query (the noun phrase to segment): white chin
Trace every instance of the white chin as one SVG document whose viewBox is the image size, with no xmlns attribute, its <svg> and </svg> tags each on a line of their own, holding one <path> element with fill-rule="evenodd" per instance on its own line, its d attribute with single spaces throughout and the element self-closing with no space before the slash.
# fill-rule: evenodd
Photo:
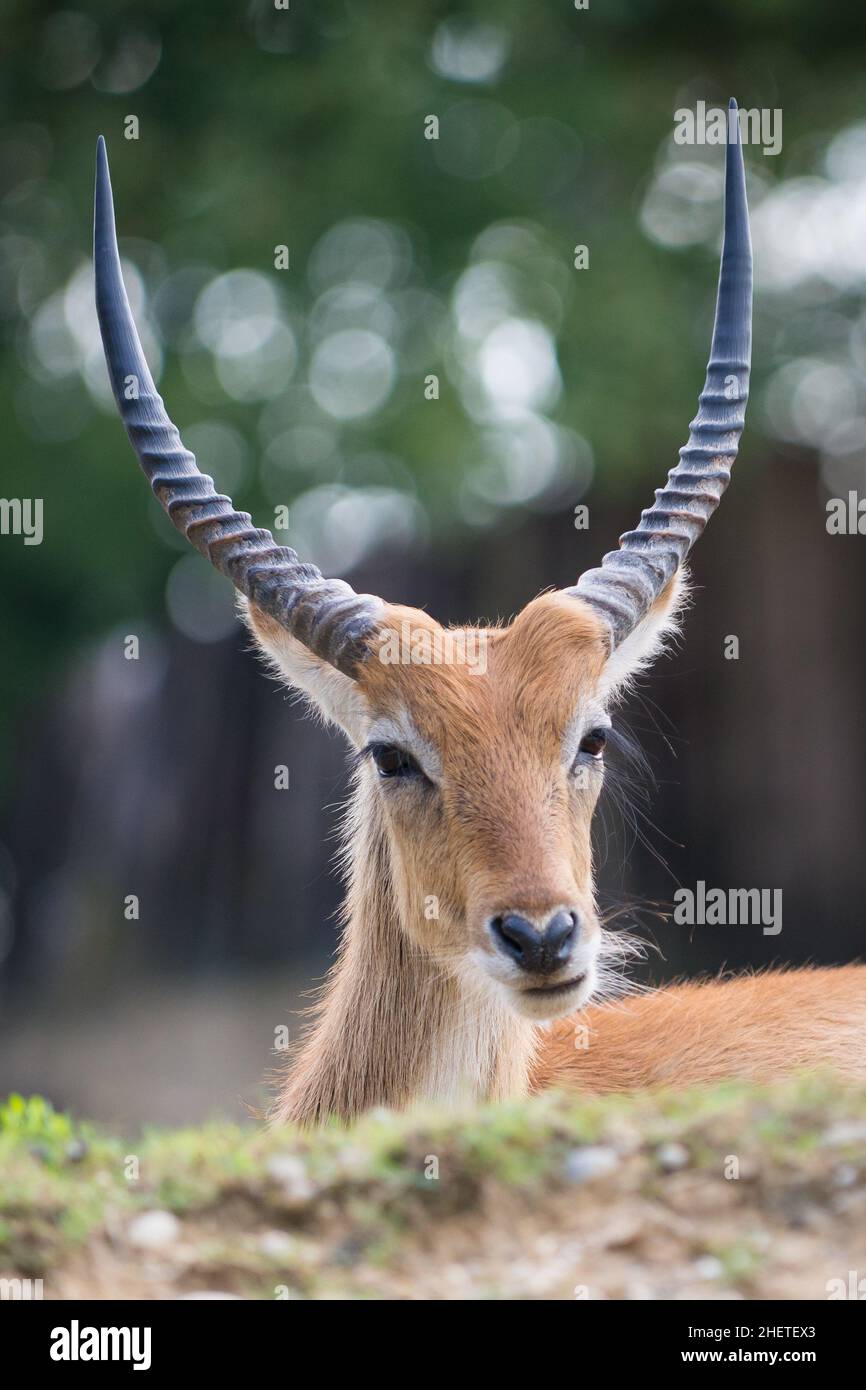
<svg viewBox="0 0 866 1390">
<path fill-rule="evenodd" d="M 585 1005 L 593 993 L 595 981 L 594 967 L 589 967 L 583 976 L 570 988 L 557 988 L 534 990 L 506 987 L 504 991 L 508 1005 L 519 1016 L 541 1023 L 550 1022 L 573 1013 Z"/>
</svg>

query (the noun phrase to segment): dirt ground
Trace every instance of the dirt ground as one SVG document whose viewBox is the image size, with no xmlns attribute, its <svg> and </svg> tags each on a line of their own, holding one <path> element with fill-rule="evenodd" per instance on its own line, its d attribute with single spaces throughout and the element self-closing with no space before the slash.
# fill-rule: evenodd
<svg viewBox="0 0 866 1390">
<path fill-rule="evenodd" d="M 581 1102 L 553 1095 L 460 1117 L 375 1115 L 349 1131 L 334 1128 L 316 1137 L 217 1127 L 154 1134 L 132 1154 L 112 1136 L 21 1142 L 0 1151 L 7 1177 L 0 1206 L 0 1276 L 43 1277 L 45 1298 L 242 1298 L 456 1300 L 829 1299 L 866 1295 L 866 1095 L 813 1079 L 773 1091 L 726 1087 L 702 1092 Z M 129 1181 L 130 1160 L 137 1162 L 138 1177 Z"/>
</svg>

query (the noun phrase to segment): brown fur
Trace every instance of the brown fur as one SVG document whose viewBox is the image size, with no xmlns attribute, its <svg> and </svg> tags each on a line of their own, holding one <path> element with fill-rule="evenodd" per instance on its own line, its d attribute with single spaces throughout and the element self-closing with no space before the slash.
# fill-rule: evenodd
<svg viewBox="0 0 866 1390">
<path fill-rule="evenodd" d="M 747 975 L 724 980 L 683 983 L 658 991 L 587 1009 L 575 1017 L 557 1021 L 547 1033 L 530 1081 L 533 1091 L 553 1086 L 574 1086 L 594 1095 L 663 1085 L 676 1088 L 733 1078 L 769 1083 L 796 1072 L 827 1066 L 853 1081 L 866 1079 L 866 1030 L 863 1023 L 866 1000 L 866 966 L 850 966 L 833 969 L 806 969 Z"/>
<path fill-rule="evenodd" d="M 508 978 L 486 928 L 491 915 L 509 910 L 540 919 L 567 904 L 581 914 L 581 947 L 594 957 L 603 939 L 594 901 L 590 824 L 603 773 L 591 769 L 587 786 L 576 786 L 565 755 L 576 715 L 588 728 L 613 692 L 658 649 L 658 632 L 675 611 L 682 590 L 672 584 L 653 610 L 644 635 L 609 659 L 606 631 L 591 609 L 568 595 L 548 593 L 527 606 L 509 627 L 484 630 L 488 644 L 486 673 L 474 675 L 465 664 L 387 664 L 373 653 L 354 682 L 315 659 L 258 610 L 248 614 L 255 635 L 273 665 L 362 748 L 371 729 L 393 728 L 431 774 L 432 784 L 384 785 L 368 758 L 360 761 L 343 837 L 347 892 L 341 948 L 310 1029 L 279 1092 L 274 1119 L 315 1124 L 334 1114 L 348 1120 L 374 1105 L 405 1107 L 421 1097 L 453 1105 L 516 1095 L 551 1085 L 570 1085 L 592 1092 L 740 1077 L 771 1080 L 828 1062 L 845 1074 L 866 1079 L 866 968 L 774 973 L 709 984 L 688 984 L 606 1006 L 597 1004 L 540 1029 L 528 994 Z M 385 627 L 442 635 L 434 620 L 415 610 L 392 606 Z M 589 1047 L 576 1046 L 575 1025 L 588 1029 Z"/>
</svg>

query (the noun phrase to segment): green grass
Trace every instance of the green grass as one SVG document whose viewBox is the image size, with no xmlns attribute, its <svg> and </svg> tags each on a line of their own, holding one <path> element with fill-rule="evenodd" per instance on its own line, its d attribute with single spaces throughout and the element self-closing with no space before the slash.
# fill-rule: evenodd
<svg viewBox="0 0 866 1390">
<path fill-rule="evenodd" d="M 866 1093 L 815 1077 L 770 1090 L 728 1084 L 700 1091 L 592 1099 L 552 1094 L 455 1116 L 424 1110 L 405 1115 L 374 1112 L 349 1130 L 336 1124 L 314 1134 L 213 1123 L 175 1131 L 150 1130 L 133 1142 L 55 1111 L 41 1098 L 10 1097 L 0 1111 L 0 1274 L 52 1278 L 70 1268 L 87 1287 L 88 1270 L 103 1258 L 126 1261 L 135 1278 L 150 1257 L 124 1244 L 136 1215 L 156 1209 L 173 1213 L 181 1221 L 183 1257 L 164 1278 L 177 1290 L 213 1286 L 270 1298 L 280 1278 L 294 1296 L 376 1297 L 377 1279 L 412 1266 L 413 1252 L 453 1234 L 455 1241 L 469 1222 L 491 1235 L 501 1213 L 505 1239 L 511 1212 L 536 1214 L 540 1230 L 563 1226 L 554 1210 L 608 1213 L 620 1200 L 664 1205 L 683 1178 L 666 1170 L 664 1146 L 675 1143 L 691 1183 L 721 1184 L 725 1159 L 734 1152 L 748 1177 L 736 1199 L 772 1210 L 785 1194 L 808 1192 L 819 1207 L 825 1191 L 829 1205 L 843 1164 L 849 1185 L 863 1180 L 865 1146 L 855 1127 L 849 1143 L 839 1125 L 864 1126 Z M 709 1234 L 701 1249 L 718 1259 L 730 1286 L 748 1290 L 760 1276 L 762 1256 L 752 1245 L 747 1223 L 725 1239 Z M 588 1145 L 603 1146 L 617 1158 L 608 1176 L 576 1184 L 568 1157 Z"/>
</svg>

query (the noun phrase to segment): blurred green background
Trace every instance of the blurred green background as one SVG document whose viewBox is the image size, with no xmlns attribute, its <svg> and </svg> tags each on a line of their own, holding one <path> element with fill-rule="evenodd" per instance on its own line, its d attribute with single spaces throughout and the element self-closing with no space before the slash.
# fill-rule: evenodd
<svg viewBox="0 0 866 1390">
<path fill-rule="evenodd" d="M 782 152 L 745 151 L 756 260 L 755 365 L 747 434 L 731 491 L 694 560 L 698 590 L 682 653 L 664 665 L 627 717 L 647 746 L 657 778 L 648 826 L 610 805 L 601 822 L 602 898 L 613 911 L 638 899 L 668 908 L 677 882 L 784 889 L 785 929 L 776 939 L 749 928 L 680 928 L 644 915 L 652 977 L 784 960 L 847 960 L 862 951 L 864 539 L 826 534 L 825 501 L 864 486 L 866 326 L 866 11 L 801 3 L 566 3 L 303 3 L 5 3 L 0 76 L 0 322 L 3 498 L 44 498 L 44 543 L 0 535 L 0 990 L 0 1088 L 34 1089 L 111 1119 L 191 1117 L 253 1096 L 274 1037 L 309 974 L 320 974 L 332 946 L 338 889 L 327 863 L 344 780 L 341 751 L 263 680 L 234 621 L 230 588 L 184 547 L 148 491 L 110 402 L 92 300 L 90 246 L 95 136 L 107 138 L 127 282 L 159 388 L 202 467 L 264 526 L 289 507 L 288 541 L 328 572 L 456 622 L 511 613 L 544 586 L 570 583 L 634 523 L 686 438 L 708 351 L 720 235 L 723 150 L 674 144 L 674 111 L 701 101 L 782 111 Z M 290 792 L 274 791 L 274 764 L 290 766 Z M 574 531 L 573 508 L 589 505 L 589 531 Z M 723 659 L 727 635 L 741 637 L 740 661 Z M 126 895 L 140 897 L 140 919 L 123 918 Z M 140 659 L 124 660 L 127 635 L 140 638 Z M 589 268 L 574 269 L 575 246 L 588 246 Z"/>
</svg>

